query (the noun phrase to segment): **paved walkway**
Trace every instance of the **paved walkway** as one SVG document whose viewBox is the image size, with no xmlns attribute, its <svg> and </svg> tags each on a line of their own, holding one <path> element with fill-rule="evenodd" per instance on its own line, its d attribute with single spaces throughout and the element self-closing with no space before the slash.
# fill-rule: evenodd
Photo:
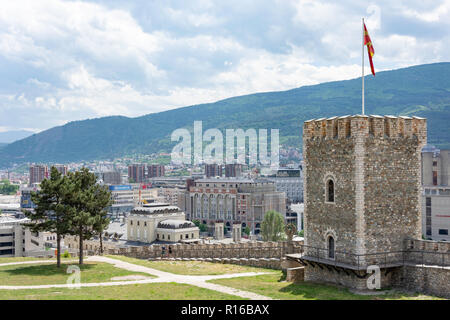
<svg viewBox="0 0 450 320">
<path fill-rule="evenodd" d="M 254 293 L 233 288 L 212 283 L 205 282 L 209 280 L 260 275 L 269 273 L 263 272 L 257 272 L 239 273 L 219 275 L 201 275 L 197 276 L 189 275 L 181 275 L 170 273 L 147 267 L 115 259 L 102 256 L 87 257 L 86 261 L 93 261 L 113 264 L 115 267 L 134 272 L 139 272 L 157 276 L 157 278 L 142 280 L 119 281 L 96 283 L 81 283 L 76 286 L 83 287 L 112 286 L 122 285 L 139 284 L 155 283 L 172 282 L 188 284 L 224 293 L 254 300 L 271 300 L 271 298 Z M 50 285 L 38 285 L 16 286 L 0 286 L 0 289 L 14 290 L 27 289 L 63 288 L 71 287 L 65 284 L 52 284 Z M 0 264 L 0 266 L 24 264 L 36 264 L 50 262 L 47 260 L 36 261 L 16 262 Z"/>
</svg>

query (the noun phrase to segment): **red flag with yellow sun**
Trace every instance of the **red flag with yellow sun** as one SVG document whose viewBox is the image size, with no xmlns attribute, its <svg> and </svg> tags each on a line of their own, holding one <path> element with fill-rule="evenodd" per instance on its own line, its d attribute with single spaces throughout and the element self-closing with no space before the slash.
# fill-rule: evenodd
<svg viewBox="0 0 450 320">
<path fill-rule="evenodd" d="M 372 74 L 375 76 L 375 72 L 373 63 L 372 58 L 374 55 L 374 49 L 369 35 L 366 26 L 364 22 L 364 45 L 367 45 L 368 53 Z"/>
</svg>

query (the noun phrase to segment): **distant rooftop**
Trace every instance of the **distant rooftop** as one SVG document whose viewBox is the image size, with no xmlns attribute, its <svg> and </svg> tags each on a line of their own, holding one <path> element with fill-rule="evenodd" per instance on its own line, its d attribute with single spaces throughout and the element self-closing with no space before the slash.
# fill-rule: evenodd
<svg viewBox="0 0 450 320">
<path fill-rule="evenodd" d="M 272 182 L 268 180 L 263 178 L 258 178 L 254 179 L 250 178 L 230 177 L 226 178 L 227 177 L 221 177 L 217 178 L 208 178 L 200 179 L 196 180 L 196 182 L 201 183 L 270 183 Z"/>
<path fill-rule="evenodd" d="M 173 213 L 180 212 L 181 211 L 179 207 L 170 205 L 166 203 L 152 203 L 148 204 L 144 204 L 143 206 L 133 208 L 133 209 L 130 214 L 156 214 L 169 213 Z"/>
<path fill-rule="evenodd" d="M 15 218 L 15 217 L 10 215 L 6 216 L 2 215 L 1 217 L 0 215 L 0 226 L 4 225 L 8 225 L 12 224 L 28 222 L 30 220 L 27 218 Z"/>
<path fill-rule="evenodd" d="M 159 202 L 153 202 L 151 203 L 143 204 L 143 207 L 147 208 L 150 207 L 166 207 L 171 205 L 169 203 Z"/>
</svg>

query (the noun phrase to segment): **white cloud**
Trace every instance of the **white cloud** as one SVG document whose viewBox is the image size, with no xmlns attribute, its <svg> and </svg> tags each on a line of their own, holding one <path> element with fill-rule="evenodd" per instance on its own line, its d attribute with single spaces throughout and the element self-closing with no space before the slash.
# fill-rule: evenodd
<svg viewBox="0 0 450 320">
<path fill-rule="evenodd" d="M 235 0 L 218 3 L 207 0 L 201 0 L 170 4 L 157 2 L 123 3 L 99 0 L 102 4 L 91 2 L 51 0 L 17 0 L 4 2 L 0 14 L 0 66 L 5 73 L 4 79 L 0 81 L 0 126 L 9 127 L 12 119 L 18 128 L 46 128 L 73 120 L 110 115 L 136 116 L 182 106 L 215 101 L 232 96 L 265 91 L 282 90 L 329 81 L 358 77 L 360 73 L 361 45 L 361 16 L 365 16 L 375 49 L 375 66 L 377 71 L 422 63 L 449 60 L 449 0 L 435 4 L 421 2 L 392 4 L 388 1 L 376 2 L 338 2 L 311 0 L 262 0 L 254 3 Z M 423 29 L 440 27 L 442 35 L 424 35 Z M 403 21 L 403 25 L 392 27 L 392 21 Z"/>
<path fill-rule="evenodd" d="M 444 58 L 441 54 L 442 50 L 442 41 L 428 41 L 424 42 L 418 41 L 415 37 L 395 34 L 393 34 L 386 37 L 380 38 L 378 41 L 383 44 L 376 52 L 376 56 L 377 60 L 383 63 L 395 62 L 397 67 L 405 67 L 411 65 L 423 63 L 423 57 L 426 57 L 427 63 L 437 62 Z"/>
<path fill-rule="evenodd" d="M 404 11 L 405 15 L 419 19 L 426 22 L 435 22 L 444 21 L 448 22 L 450 18 L 450 0 L 444 0 L 444 2 L 434 8 L 430 10 L 425 11 L 421 10 L 421 11 L 415 9 L 407 6 L 407 5 L 403 6 Z"/>
</svg>

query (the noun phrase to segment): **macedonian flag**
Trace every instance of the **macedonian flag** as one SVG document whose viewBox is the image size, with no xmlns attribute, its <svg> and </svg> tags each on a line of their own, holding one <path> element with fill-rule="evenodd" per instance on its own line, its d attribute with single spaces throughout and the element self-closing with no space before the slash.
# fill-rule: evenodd
<svg viewBox="0 0 450 320">
<path fill-rule="evenodd" d="M 369 35 L 366 27 L 364 22 L 364 45 L 367 45 L 369 59 L 372 73 L 375 77 L 375 72 L 373 64 L 372 58 L 374 54 L 374 49 Z"/>
</svg>

